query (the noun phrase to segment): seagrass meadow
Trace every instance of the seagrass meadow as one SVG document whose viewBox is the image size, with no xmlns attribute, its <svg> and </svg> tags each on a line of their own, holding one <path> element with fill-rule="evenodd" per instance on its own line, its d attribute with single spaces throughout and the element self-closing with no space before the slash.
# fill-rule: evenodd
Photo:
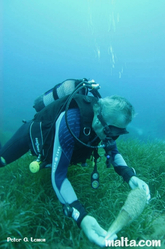
<svg viewBox="0 0 165 249">
<path fill-rule="evenodd" d="M 72 249 L 94 249 L 99 247 L 90 242 L 72 219 L 68 218 L 63 215 L 62 207 L 55 194 L 51 184 L 51 168 L 44 169 L 33 175 L 29 170 L 29 164 L 34 158 L 27 154 L 15 162 L 5 167 L 0 169 L 0 244 L 0 248 L 5 249 L 12 249 L 16 248 L 25 249 Z M 151 199 L 141 215 L 128 226 L 118 233 L 118 240 L 122 237 L 128 237 L 129 240 L 161 240 L 161 248 L 165 248 L 165 151 L 165 144 L 161 142 L 143 142 L 135 140 L 118 140 L 118 148 L 129 166 L 134 168 L 137 172 L 137 176 L 148 183 L 151 191 Z M 100 177 L 100 187 L 96 190 L 91 188 L 91 174 L 93 170 L 92 162 L 88 159 L 88 167 L 82 167 L 79 165 L 69 166 L 68 176 L 77 194 L 79 199 L 84 205 L 88 213 L 96 218 L 103 228 L 108 229 L 114 220 L 125 201 L 130 190 L 128 184 L 124 182 L 120 176 L 116 174 L 113 168 L 106 168 L 104 154 L 103 150 L 99 150 L 100 158 L 98 165 L 98 169 Z M 7 242 L 7 237 L 23 239 L 19 242 Z M 45 239 L 45 242 L 38 241 L 34 241 L 36 238 Z M 26 236 L 30 242 L 22 241 Z"/>
</svg>

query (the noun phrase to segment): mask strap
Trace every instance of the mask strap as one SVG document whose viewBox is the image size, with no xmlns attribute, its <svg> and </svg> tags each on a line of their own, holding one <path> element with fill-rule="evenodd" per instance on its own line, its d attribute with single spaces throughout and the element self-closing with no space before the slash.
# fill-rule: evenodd
<svg viewBox="0 0 165 249">
<path fill-rule="evenodd" d="M 103 127 L 107 126 L 107 125 L 101 113 L 101 110 L 100 112 L 97 116 L 97 117 L 103 126 Z"/>
</svg>

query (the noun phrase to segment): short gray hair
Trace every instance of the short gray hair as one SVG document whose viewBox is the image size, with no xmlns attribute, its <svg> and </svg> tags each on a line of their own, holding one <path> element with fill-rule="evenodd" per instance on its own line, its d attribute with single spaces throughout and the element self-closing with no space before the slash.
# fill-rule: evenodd
<svg viewBox="0 0 165 249">
<path fill-rule="evenodd" d="M 112 95 L 112 96 L 99 99 L 97 103 L 95 104 L 93 108 L 95 114 L 99 112 L 100 110 L 103 117 L 107 123 L 107 124 L 111 124 L 108 122 L 110 121 L 110 117 L 113 117 L 114 123 L 115 121 L 116 126 L 120 123 L 121 125 L 121 123 L 125 126 L 129 124 L 132 120 L 135 115 L 135 112 L 133 107 L 129 101 L 125 98 L 117 95 Z"/>
</svg>

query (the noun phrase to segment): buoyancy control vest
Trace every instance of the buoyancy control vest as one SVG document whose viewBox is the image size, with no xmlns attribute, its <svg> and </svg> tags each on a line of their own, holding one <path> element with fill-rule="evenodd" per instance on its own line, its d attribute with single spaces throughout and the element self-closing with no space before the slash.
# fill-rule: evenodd
<svg viewBox="0 0 165 249">
<path fill-rule="evenodd" d="M 55 127 L 54 123 L 58 118 L 62 111 L 65 111 L 66 103 L 67 103 L 68 95 L 53 102 L 47 106 L 39 112 L 35 114 L 33 121 L 30 127 L 30 135 L 32 147 L 31 149 L 33 153 L 38 156 L 40 154 L 42 157 L 42 159 L 47 161 L 47 163 L 51 163 L 55 132 Z M 88 144 L 96 138 L 96 135 L 92 128 L 92 122 L 94 114 L 93 110 L 93 106 L 98 100 L 96 97 L 79 94 L 75 94 L 73 97 L 69 107 L 69 109 L 74 108 L 79 108 L 80 112 L 80 134 L 79 139 L 85 143 Z M 93 150 L 92 148 L 89 148 L 77 142 L 77 143 L 73 152 L 73 157 L 72 155 L 71 163 L 85 162 L 87 158 L 89 158 Z M 97 145 L 101 140 L 97 138 L 92 145 Z"/>
</svg>

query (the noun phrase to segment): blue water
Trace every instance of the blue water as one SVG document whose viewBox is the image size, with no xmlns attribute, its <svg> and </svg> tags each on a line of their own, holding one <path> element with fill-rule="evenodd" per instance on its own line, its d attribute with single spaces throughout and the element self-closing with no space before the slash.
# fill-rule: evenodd
<svg viewBox="0 0 165 249">
<path fill-rule="evenodd" d="M 149 136 L 155 139 L 161 139 L 165 140 L 165 81 L 165 33 L 164 29 L 165 25 L 165 15 L 164 17 L 165 4 L 164 0 L 70 0 L 2 0 L 0 4 L 1 41 L 0 45 L 1 63 L 0 103 L 1 107 L 0 129 L 8 133 L 13 133 L 21 124 L 22 119 L 31 119 L 34 114 L 33 103 L 36 97 L 53 87 L 56 84 L 68 78 L 84 78 L 93 79 L 101 85 L 101 93 L 103 97 L 109 95 L 117 94 L 125 97 L 133 104 L 138 115 L 133 121 L 130 130 L 136 136 L 141 138 Z"/>
</svg>

